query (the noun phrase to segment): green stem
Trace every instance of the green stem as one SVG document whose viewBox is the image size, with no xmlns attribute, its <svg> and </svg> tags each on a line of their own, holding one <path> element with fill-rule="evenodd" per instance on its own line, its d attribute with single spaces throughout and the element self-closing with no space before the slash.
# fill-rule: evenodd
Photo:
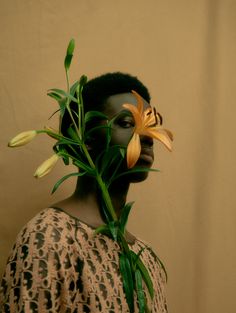
<svg viewBox="0 0 236 313">
<path fill-rule="evenodd" d="M 69 83 L 69 77 L 67 69 L 66 72 L 66 78 L 67 88 L 67 92 L 68 94 L 70 90 Z"/>
<path fill-rule="evenodd" d="M 113 207 L 113 206 L 108 190 L 103 180 L 102 179 L 101 175 L 97 172 L 96 179 L 99 186 L 102 192 L 103 198 L 107 208 L 110 214 L 114 221 L 117 221 L 118 219 Z M 86 157 L 89 163 L 89 165 L 97 171 L 96 167 L 89 153 L 85 144 L 81 144 L 83 145 L 81 146 Z"/>
<path fill-rule="evenodd" d="M 37 130 L 37 134 L 40 134 L 44 133 L 57 140 L 64 139 L 71 143 L 77 143 L 76 141 L 70 138 L 68 138 L 59 133 L 55 133 L 49 130 L 45 130 L 47 129 L 43 130 Z"/>
<path fill-rule="evenodd" d="M 117 172 L 120 167 L 123 160 L 123 158 L 121 158 L 118 163 L 117 166 L 114 171 L 107 184 L 108 186 L 109 187 L 113 180 L 113 179 L 115 176 Z"/>
<path fill-rule="evenodd" d="M 117 216 L 114 210 L 110 196 L 107 188 L 105 184 L 102 179 L 101 175 L 97 172 L 96 167 L 89 153 L 85 144 L 84 142 L 81 147 L 91 167 L 96 170 L 97 173 L 96 178 L 98 184 L 102 192 L 103 198 L 107 208 L 113 220 L 116 221 L 118 220 Z M 84 125 L 79 125 L 80 129 L 78 129 L 78 127 L 74 119 L 70 108 L 68 104 L 68 98 L 67 100 L 67 104 L 66 106 L 72 121 L 75 127 L 77 133 L 81 141 L 83 138 L 81 131 L 82 128 L 83 130 Z M 84 116 L 82 95 L 81 94 L 82 90 L 80 88 L 79 93 L 79 97 L 78 101 L 79 107 L 79 116 L 81 116 L 83 121 Z M 68 72 L 66 69 L 67 90 L 68 94 L 69 92 L 69 79 Z M 81 124 L 81 120 L 78 123 Z"/>
<path fill-rule="evenodd" d="M 96 176 L 97 182 L 98 184 L 101 189 L 104 201 L 106 204 L 106 206 L 113 220 L 113 221 L 117 221 L 118 219 L 113 207 L 112 203 L 108 190 L 99 173 L 97 173 L 97 178 Z"/>
<path fill-rule="evenodd" d="M 81 146 L 81 147 L 88 161 L 90 166 L 94 169 L 96 169 L 96 167 L 89 153 L 85 144 L 83 142 Z"/>
<path fill-rule="evenodd" d="M 71 110 L 69 106 L 69 98 L 67 98 L 67 100 L 66 107 L 68 111 L 72 121 L 75 127 L 77 133 L 81 141 L 82 137 L 81 139 L 81 134 L 76 122 L 75 121 L 72 114 Z M 66 71 L 66 75 L 67 89 L 67 93 L 69 94 L 70 92 L 69 77 L 67 69 Z"/>
<path fill-rule="evenodd" d="M 79 119 L 79 126 L 81 130 L 81 138 L 84 138 L 84 131 L 85 129 L 84 118 L 81 117 L 84 117 L 84 110 L 82 94 L 82 87 L 79 85 L 77 90 L 76 91 L 78 102 Z"/>
</svg>

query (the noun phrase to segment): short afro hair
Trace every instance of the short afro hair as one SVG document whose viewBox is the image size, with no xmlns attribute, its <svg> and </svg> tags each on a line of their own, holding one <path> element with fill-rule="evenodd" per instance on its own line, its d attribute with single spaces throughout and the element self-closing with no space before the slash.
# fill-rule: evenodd
<svg viewBox="0 0 236 313">
<path fill-rule="evenodd" d="M 134 90 L 140 95 L 148 102 L 150 102 L 150 95 L 148 90 L 137 77 L 133 76 L 129 74 L 118 72 L 114 72 L 112 73 L 107 73 L 89 80 L 84 86 L 82 94 L 84 103 L 84 107 L 85 111 L 94 110 L 102 110 L 107 99 L 109 97 L 113 95 L 124 93 L 128 93 Z"/>
<path fill-rule="evenodd" d="M 86 112 L 94 110 L 95 111 L 103 111 L 107 98 L 113 95 L 124 93 L 128 93 L 133 90 L 137 92 L 144 99 L 148 102 L 150 102 L 150 95 L 148 90 L 137 77 L 133 76 L 129 74 L 118 72 L 112 73 L 107 73 L 89 80 L 83 87 L 82 95 L 84 106 L 84 111 Z M 72 120 L 67 110 L 66 110 L 61 122 L 60 128 L 63 135 L 67 136 L 67 132 L 69 128 L 72 124 Z M 77 109 L 77 105 L 73 100 L 70 104 L 70 108 L 72 109 L 72 112 Z M 74 117 L 76 115 L 73 113 Z"/>
</svg>

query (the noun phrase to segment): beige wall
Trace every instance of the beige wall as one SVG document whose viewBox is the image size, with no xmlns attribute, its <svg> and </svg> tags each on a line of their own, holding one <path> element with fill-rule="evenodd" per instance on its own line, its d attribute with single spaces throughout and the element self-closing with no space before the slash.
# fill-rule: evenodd
<svg viewBox="0 0 236 313">
<path fill-rule="evenodd" d="M 130 198 L 136 201 L 129 228 L 140 237 L 151 243 L 166 265 L 169 273 L 168 292 L 170 312 L 185 313 L 209 313 L 236 312 L 236 264 L 235 260 L 236 218 L 235 192 L 236 154 L 234 134 L 236 110 L 235 105 L 235 63 L 233 59 L 236 54 L 235 36 L 236 16 L 236 0 L 167 0 L 119 0 L 50 0 L 46 1 L 20 0 L 0 0 L 0 26 L 1 32 L 0 49 L 1 149 L 0 164 L 1 168 L 0 251 L 1 271 L 4 266 L 8 253 L 16 235 L 25 222 L 41 209 L 70 194 L 73 189 L 73 181 L 68 181 L 54 196 L 50 196 L 50 191 L 55 181 L 69 170 L 59 165 L 49 176 L 38 181 L 31 176 L 35 169 L 44 159 L 51 155 L 51 141 L 42 136 L 24 148 L 11 150 L 6 147 L 7 140 L 22 130 L 40 128 L 49 123 L 47 119 L 56 108 L 56 104 L 46 96 L 46 90 L 51 87 L 65 87 L 63 60 L 67 43 L 72 36 L 76 39 L 78 60 L 73 63 L 72 78 L 76 79 L 84 72 L 90 77 L 109 71 L 119 70 L 138 75 L 151 90 L 152 102 L 164 116 L 165 125 L 175 133 L 174 151 L 171 155 L 159 144 L 156 148 L 156 167 L 161 168 L 161 173 L 151 175 L 145 183 L 132 186 Z"/>
</svg>

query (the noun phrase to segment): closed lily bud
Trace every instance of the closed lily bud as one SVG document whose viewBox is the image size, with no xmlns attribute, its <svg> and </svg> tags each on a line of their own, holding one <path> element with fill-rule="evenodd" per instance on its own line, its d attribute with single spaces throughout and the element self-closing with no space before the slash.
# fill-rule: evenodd
<svg viewBox="0 0 236 313">
<path fill-rule="evenodd" d="M 56 154 L 50 157 L 50 158 L 45 161 L 39 166 L 34 174 L 34 177 L 39 178 L 40 178 L 48 174 L 53 168 L 60 157 Z"/>
<path fill-rule="evenodd" d="M 36 135 L 37 135 L 37 131 L 33 130 L 29 130 L 31 131 L 25 131 L 18 134 L 18 135 L 11 139 L 9 143 L 8 144 L 9 147 L 18 147 L 26 144 L 33 140 Z"/>
</svg>

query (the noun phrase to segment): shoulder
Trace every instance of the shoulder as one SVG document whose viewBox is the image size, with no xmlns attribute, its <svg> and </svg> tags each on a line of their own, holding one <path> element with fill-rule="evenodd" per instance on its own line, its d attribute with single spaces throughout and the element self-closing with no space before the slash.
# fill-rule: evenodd
<svg viewBox="0 0 236 313">
<path fill-rule="evenodd" d="M 65 302 L 64 295 L 69 290 L 70 284 L 76 284 L 80 278 L 80 274 L 83 267 L 83 261 L 81 258 L 81 249 L 76 240 L 76 220 L 59 210 L 49 208 L 40 212 L 25 225 L 18 235 L 15 243 L 8 259 L 2 279 L 0 283 L 0 312 L 3 305 L 7 308 L 11 306 L 13 312 L 28 312 L 28 305 L 34 305 L 38 308 L 43 306 L 42 301 L 46 300 L 47 305 L 51 305 L 52 301 L 56 306 L 59 302 L 59 290 L 62 290 L 60 297 Z M 49 298 L 51 302 L 47 302 Z M 59 309 L 54 311 L 59 312 Z"/>
<path fill-rule="evenodd" d="M 30 251 L 34 254 L 38 253 L 39 255 L 43 251 L 51 249 L 55 251 L 60 250 L 71 245 L 75 242 L 75 233 L 76 221 L 58 209 L 50 208 L 46 208 L 33 217 L 21 230 L 17 236 L 14 247 L 13 248 L 13 252 L 19 251 L 19 249 L 28 252 Z"/>
<path fill-rule="evenodd" d="M 141 258 L 144 264 L 148 267 L 150 272 L 155 276 L 159 276 L 160 280 L 165 284 L 167 281 L 167 273 L 164 265 L 160 257 L 159 256 L 149 244 L 142 240 L 138 238 L 137 240 L 136 238 L 136 243 L 139 248 L 139 251 L 143 250 L 141 254 Z"/>
<path fill-rule="evenodd" d="M 138 250 L 142 251 L 140 257 L 143 263 L 146 267 L 148 271 L 153 284 L 154 291 L 153 308 L 155 308 L 154 312 L 155 311 L 162 312 L 167 312 L 167 306 L 166 299 L 165 288 L 167 281 L 167 274 L 164 266 L 161 260 L 154 250 L 152 249 L 150 245 L 143 241 L 139 239 L 137 240 Z"/>
<path fill-rule="evenodd" d="M 49 273 L 53 275 L 59 271 L 64 272 L 69 269 L 73 270 L 74 265 L 81 261 L 82 251 L 83 247 L 78 244 L 76 236 L 76 220 L 59 210 L 52 208 L 47 208 L 40 212 L 29 221 L 22 229 L 18 235 L 8 258 L 5 270 L 4 278 L 10 286 L 16 275 L 19 279 L 19 273 L 24 273 L 25 276 L 28 271 L 33 278 L 32 272 L 36 273 L 36 278 L 43 276 L 43 273 Z"/>
</svg>

